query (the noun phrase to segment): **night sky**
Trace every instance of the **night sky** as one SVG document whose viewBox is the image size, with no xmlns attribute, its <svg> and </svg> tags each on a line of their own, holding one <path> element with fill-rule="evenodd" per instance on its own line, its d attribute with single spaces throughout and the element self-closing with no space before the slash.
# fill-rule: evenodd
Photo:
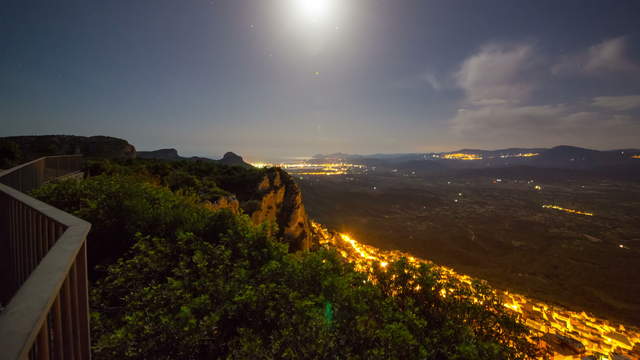
<svg viewBox="0 0 640 360">
<path fill-rule="evenodd" d="M 640 1 L 532 1 L 274 0 L 103 0 L 53 1 L 0 1 L 0 136 L 42 134 L 108 135 L 125 138 L 142 150 L 175 147 L 184 155 L 219 156 L 230 149 L 254 161 L 335 152 L 361 153 L 446 151 L 464 148 L 544 147 L 565 144 L 601 149 L 640 147 Z"/>
</svg>

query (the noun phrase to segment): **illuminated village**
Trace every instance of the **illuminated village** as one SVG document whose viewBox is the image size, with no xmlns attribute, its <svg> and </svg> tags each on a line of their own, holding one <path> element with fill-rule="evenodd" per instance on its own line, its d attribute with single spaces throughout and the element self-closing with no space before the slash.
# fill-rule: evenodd
<svg viewBox="0 0 640 360">
<path fill-rule="evenodd" d="M 640 359 L 640 329 L 626 327 L 582 312 L 574 312 L 557 306 L 553 306 L 513 293 L 495 290 L 502 299 L 504 306 L 516 313 L 522 322 L 531 329 L 533 337 L 540 348 L 546 351 L 549 359 Z M 420 259 L 399 251 L 386 251 L 360 243 L 347 234 L 331 232 L 316 222 L 312 225 L 321 238 L 321 245 L 335 248 L 344 258 L 353 263 L 357 270 L 366 271 L 374 266 L 385 268 L 392 262 L 404 257 L 411 263 L 426 263 L 433 264 L 426 260 Z M 466 275 L 459 274 L 449 268 L 434 265 L 436 269 L 443 274 L 444 278 L 453 278 L 462 283 L 471 284 L 473 279 Z"/>
<path fill-rule="evenodd" d="M 474 154 L 460 153 L 452 153 L 448 154 L 445 154 L 441 156 L 441 157 L 445 159 L 458 160 L 483 160 L 482 156 Z"/>
<path fill-rule="evenodd" d="M 553 205 L 542 205 L 543 208 L 547 208 L 565 212 L 575 214 L 587 216 L 592 216 L 595 214 L 593 213 L 580 211 L 572 209 L 564 208 L 559 206 Z"/>
<path fill-rule="evenodd" d="M 482 160 L 483 156 L 479 154 L 469 153 L 446 153 L 448 154 L 443 154 L 439 157 L 444 159 L 455 160 Z M 502 154 L 497 157 L 504 158 L 519 158 L 523 157 L 525 158 L 537 156 L 540 154 L 538 153 L 511 153 L 507 154 Z M 495 156 L 489 156 L 488 159 L 495 158 Z"/>
<path fill-rule="evenodd" d="M 306 162 L 296 163 L 282 163 L 278 164 L 257 162 L 259 163 L 251 163 L 251 165 L 258 168 L 269 167 L 279 167 L 284 169 L 293 175 L 303 176 L 304 175 L 344 175 L 358 170 L 365 169 L 366 165 L 361 165 L 341 162 L 339 163 L 310 163 Z"/>
</svg>

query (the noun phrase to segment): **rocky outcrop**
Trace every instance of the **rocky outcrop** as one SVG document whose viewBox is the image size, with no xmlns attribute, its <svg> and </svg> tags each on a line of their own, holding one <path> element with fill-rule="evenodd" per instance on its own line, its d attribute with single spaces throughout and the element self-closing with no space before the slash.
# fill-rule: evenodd
<svg viewBox="0 0 640 360">
<path fill-rule="evenodd" d="M 220 161 L 204 157 L 192 156 L 194 157 L 184 157 L 180 156 L 177 150 L 173 148 L 169 148 L 167 149 L 161 149 L 153 151 L 137 151 L 137 157 L 145 159 L 165 160 L 169 161 L 178 160 L 183 160 L 198 161 L 211 162 L 231 166 L 253 167 L 251 165 L 245 162 L 242 157 L 232 152 L 227 152 Z"/>
<path fill-rule="evenodd" d="M 284 171 L 278 168 L 266 170 L 268 171 L 258 186 L 258 203 L 253 211 L 250 212 L 251 219 L 255 224 L 259 224 L 268 221 L 278 224 L 278 232 L 277 236 L 289 244 L 290 251 L 307 250 L 313 248 L 313 235 L 310 222 L 306 213 L 302 199 L 302 195 L 297 185 L 289 175 Z"/>
<path fill-rule="evenodd" d="M 251 165 L 245 162 L 244 161 L 242 157 L 232 152 L 228 152 L 226 153 L 225 153 L 222 159 L 217 161 L 221 164 L 232 166 L 236 166 L 251 167 Z"/>
<path fill-rule="evenodd" d="M 14 143 L 18 146 L 23 156 L 24 161 L 34 159 L 42 156 L 61 155 L 82 154 L 88 157 L 119 158 L 135 158 L 136 154 L 135 147 L 125 140 L 117 138 L 104 136 L 95 136 L 89 137 L 65 135 L 44 135 L 42 136 L 18 136 L 1 138 L 2 140 Z"/>
<path fill-rule="evenodd" d="M 153 151 L 137 151 L 137 158 L 149 159 L 172 160 L 179 160 L 183 158 L 178 155 L 178 150 L 171 148 L 169 149 L 161 149 Z"/>
<path fill-rule="evenodd" d="M 207 208 L 211 210 L 218 211 L 216 210 L 226 209 L 230 210 L 234 214 L 240 214 L 240 206 L 239 202 L 233 194 L 229 196 L 223 196 L 214 201 L 206 201 L 204 205 Z"/>
</svg>

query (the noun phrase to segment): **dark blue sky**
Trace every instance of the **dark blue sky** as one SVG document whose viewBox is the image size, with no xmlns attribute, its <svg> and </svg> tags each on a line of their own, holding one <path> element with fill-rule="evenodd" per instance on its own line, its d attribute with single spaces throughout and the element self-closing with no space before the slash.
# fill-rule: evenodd
<svg viewBox="0 0 640 360">
<path fill-rule="evenodd" d="M 183 154 L 217 156 L 230 149 L 254 160 L 342 151 L 353 153 L 437 151 L 468 147 L 492 149 L 515 146 L 548 146 L 567 144 L 604 149 L 640 146 L 640 1 L 550 1 L 258 0 L 104 0 L 0 1 L 0 135 L 52 134 L 107 135 L 125 138 L 142 150 L 176 146 Z"/>
</svg>

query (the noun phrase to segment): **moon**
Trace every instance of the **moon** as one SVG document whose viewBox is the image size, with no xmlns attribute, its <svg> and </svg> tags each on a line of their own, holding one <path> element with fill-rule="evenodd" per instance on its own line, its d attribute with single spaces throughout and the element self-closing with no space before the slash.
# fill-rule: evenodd
<svg viewBox="0 0 640 360">
<path fill-rule="evenodd" d="M 334 0 L 294 0 L 295 9 L 298 15 L 305 20 L 316 23 L 325 22 L 329 18 L 332 13 L 334 9 Z"/>
</svg>

